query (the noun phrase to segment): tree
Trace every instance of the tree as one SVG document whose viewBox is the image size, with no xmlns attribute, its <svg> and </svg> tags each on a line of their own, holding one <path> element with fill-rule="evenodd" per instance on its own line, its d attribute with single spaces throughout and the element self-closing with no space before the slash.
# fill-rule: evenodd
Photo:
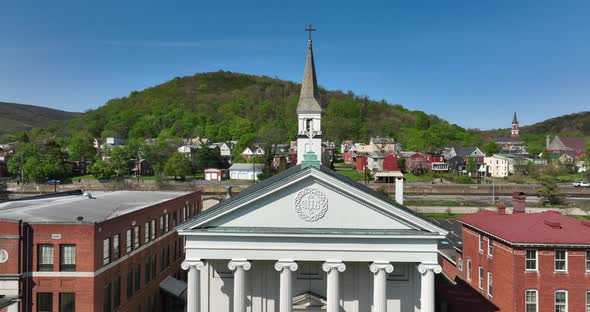
<svg viewBox="0 0 590 312">
<path fill-rule="evenodd" d="M 470 175 L 473 176 L 477 173 L 477 162 L 475 158 L 469 158 L 468 161 L 467 166 L 467 170 Z"/>
<path fill-rule="evenodd" d="M 169 176 L 174 176 L 174 179 L 181 178 L 179 179 L 184 180 L 186 176 L 191 173 L 191 165 L 189 159 L 183 154 L 179 152 L 175 152 L 172 156 L 166 163 L 164 167 L 164 173 Z"/>
<path fill-rule="evenodd" d="M 68 148 L 69 159 L 76 160 L 81 160 L 81 161 L 94 159 L 96 155 L 96 150 L 92 143 L 92 139 L 88 136 L 84 135 L 75 135 L 70 141 Z"/>
<path fill-rule="evenodd" d="M 487 156 L 491 156 L 500 152 L 501 150 L 501 146 L 495 142 L 493 141 L 491 141 L 482 146 L 483 150 L 485 151 Z"/>
<path fill-rule="evenodd" d="M 415 175 L 421 175 L 425 173 L 430 170 L 430 168 L 426 159 L 425 159 L 421 157 L 415 159 L 409 158 L 407 161 L 408 171 Z"/>
<path fill-rule="evenodd" d="M 90 172 L 98 179 L 110 179 L 116 174 L 110 164 L 104 162 L 101 158 L 94 163 L 90 169 Z"/>
<path fill-rule="evenodd" d="M 5 180 L 1 179 L 0 180 L 0 202 L 6 201 L 9 199 L 10 195 L 10 193 L 7 188 L 7 184 Z"/>
<path fill-rule="evenodd" d="M 543 204 L 548 204 L 555 205 L 561 203 L 563 200 L 564 196 L 559 192 L 556 178 L 554 176 L 544 175 L 539 178 L 541 186 L 537 191 L 537 193 L 541 200 Z"/>
</svg>

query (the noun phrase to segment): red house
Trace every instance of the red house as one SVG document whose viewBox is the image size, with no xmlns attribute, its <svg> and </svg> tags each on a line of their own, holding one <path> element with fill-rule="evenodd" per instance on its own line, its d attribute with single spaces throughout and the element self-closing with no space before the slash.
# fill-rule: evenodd
<svg viewBox="0 0 590 312">
<path fill-rule="evenodd" d="M 383 171 L 385 172 L 400 171 L 400 169 L 398 165 L 398 157 L 392 153 L 388 153 L 383 159 Z"/>
<path fill-rule="evenodd" d="M 365 154 L 361 154 L 363 155 L 357 155 L 356 158 L 355 162 L 356 164 L 356 170 L 360 172 L 364 172 L 365 168 L 367 167 L 368 163 L 367 155 Z"/>
<path fill-rule="evenodd" d="M 484 211 L 464 216 L 459 219 L 462 225 L 462 244 L 457 249 L 455 263 L 452 265 L 448 257 L 443 260 L 443 269 L 446 276 L 456 276 L 457 285 L 465 285 L 480 294 L 481 298 L 497 307 L 497 311 L 533 311 L 538 312 L 561 311 L 587 311 L 590 306 L 590 222 L 562 215 L 558 212 L 524 213 L 524 196 L 516 194 L 515 198 L 516 204 L 514 214 L 507 214 L 505 208 L 494 211 Z"/>
</svg>

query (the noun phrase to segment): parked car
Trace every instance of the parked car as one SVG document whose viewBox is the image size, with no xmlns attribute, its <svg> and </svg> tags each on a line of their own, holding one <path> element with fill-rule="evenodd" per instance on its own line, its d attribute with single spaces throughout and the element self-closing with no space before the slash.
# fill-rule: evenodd
<svg viewBox="0 0 590 312">
<path fill-rule="evenodd" d="M 590 187 L 590 183 L 589 182 L 585 182 L 582 181 L 578 182 L 574 182 L 573 185 L 575 187 Z"/>
</svg>

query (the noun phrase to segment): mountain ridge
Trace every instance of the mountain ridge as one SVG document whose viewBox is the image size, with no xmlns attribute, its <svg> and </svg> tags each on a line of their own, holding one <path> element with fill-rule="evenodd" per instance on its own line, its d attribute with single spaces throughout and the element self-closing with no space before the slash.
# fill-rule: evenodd
<svg viewBox="0 0 590 312">
<path fill-rule="evenodd" d="M 69 112 L 52 108 L 41 106 L 0 101 L 0 123 L 2 126 L 0 129 L 0 135 L 17 131 L 29 130 L 35 128 L 44 128 L 56 122 L 65 121 L 81 114 L 77 112 Z"/>
</svg>

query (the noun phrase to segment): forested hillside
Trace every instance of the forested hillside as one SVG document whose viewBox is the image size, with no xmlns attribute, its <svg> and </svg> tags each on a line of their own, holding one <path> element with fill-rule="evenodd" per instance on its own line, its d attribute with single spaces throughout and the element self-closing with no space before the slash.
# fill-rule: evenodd
<svg viewBox="0 0 590 312">
<path fill-rule="evenodd" d="M 78 113 L 68 112 L 44 107 L 29 105 L 12 103 L 0 102 L 0 135 L 8 133 L 36 128 L 46 127 L 54 122 L 68 120 L 80 114 Z"/>
<path fill-rule="evenodd" d="M 215 141 L 227 140 L 254 141 L 271 133 L 275 138 L 285 142 L 294 139 L 296 131 L 296 109 L 300 88 L 299 84 L 274 78 L 220 71 L 173 79 L 163 84 L 140 91 L 133 91 L 128 97 L 113 99 L 98 109 L 87 112 L 69 121 L 63 126 L 55 126 L 30 134 L 40 137 L 51 136 L 67 138 L 80 133 L 85 133 L 92 137 L 116 136 L 128 139 L 162 137 L 206 137 Z M 322 123 L 325 139 L 339 142 L 344 139 L 366 141 L 372 136 L 392 136 L 403 143 L 406 150 L 427 150 L 452 144 L 482 144 L 484 136 L 478 131 L 467 130 L 420 111 L 411 111 L 401 106 L 357 96 L 350 92 L 320 90 L 321 104 L 324 109 Z"/>
</svg>

